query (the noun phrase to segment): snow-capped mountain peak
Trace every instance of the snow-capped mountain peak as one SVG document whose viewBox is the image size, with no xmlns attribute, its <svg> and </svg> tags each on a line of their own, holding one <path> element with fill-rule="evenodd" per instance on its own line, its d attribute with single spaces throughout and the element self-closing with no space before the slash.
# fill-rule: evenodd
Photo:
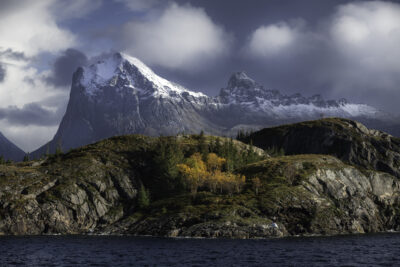
<svg viewBox="0 0 400 267">
<path fill-rule="evenodd" d="M 228 88 L 232 89 L 237 88 L 253 88 L 257 86 L 256 82 L 249 77 L 247 75 L 245 72 L 241 71 L 242 72 L 237 72 L 231 75 L 231 76 L 228 82 Z"/>
<path fill-rule="evenodd" d="M 177 84 L 171 82 L 161 77 L 156 74 L 140 60 L 136 58 L 123 53 L 112 53 L 114 54 L 104 56 L 98 60 L 95 64 L 83 68 L 83 74 L 79 82 L 85 89 L 85 93 L 90 96 L 95 96 L 103 87 L 116 87 L 117 89 L 126 88 L 131 90 L 141 96 L 150 97 L 148 96 L 159 97 L 175 97 L 185 93 L 197 98 L 202 97 L 207 97 L 203 93 L 191 91 Z"/>
<path fill-rule="evenodd" d="M 114 53 L 99 58 L 97 62 L 88 67 L 80 68 L 74 73 L 70 98 L 66 113 L 54 138 L 49 144 L 42 147 L 34 153 L 38 156 L 45 154 L 48 148 L 53 153 L 61 142 L 63 150 L 88 144 L 111 136 L 136 133 L 151 135 L 173 135 L 179 133 L 198 133 L 202 131 L 209 134 L 222 135 L 235 135 L 238 129 L 245 127 L 253 129 L 292 122 L 332 116 L 357 119 L 363 122 L 388 122 L 388 115 L 370 106 L 361 104 L 351 104 L 344 100 L 337 101 L 333 100 L 326 101 L 320 96 L 305 97 L 300 94 L 286 95 L 276 90 L 267 89 L 257 83 L 243 72 L 234 73 L 230 78 L 226 87 L 222 89 L 218 97 L 211 97 L 188 90 L 155 74 L 151 69 L 138 59 L 122 53 Z"/>
</svg>

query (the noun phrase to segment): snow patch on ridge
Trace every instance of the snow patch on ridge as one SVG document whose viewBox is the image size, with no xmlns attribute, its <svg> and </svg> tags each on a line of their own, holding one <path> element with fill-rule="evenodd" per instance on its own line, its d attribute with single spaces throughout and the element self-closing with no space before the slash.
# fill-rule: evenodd
<svg viewBox="0 0 400 267">
<path fill-rule="evenodd" d="M 234 73 L 228 83 L 228 87 L 221 90 L 220 96 L 213 98 L 199 92 L 194 92 L 161 77 L 156 74 L 139 59 L 122 53 L 115 54 L 102 57 L 97 63 L 83 69 L 83 73 L 80 82 L 88 96 L 93 97 L 106 86 L 115 88 L 118 93 L 125 89 L 129 89 L 142 100 L 152 97 L 170 99 L 175 103 L 184 102 L 191 104 L 213 109 L 223 109 L 229 106 L 239 106 L 256 115 L 284 119 L 291 118 L 310 118 L 318 116 L 355 117 L 383 118 L 386 114 L 370 106 L 363 104 L 351 104 L 344 100 L 332 101 L 334 100 L 325 101 L 321 96 L 317 95 L 307 98 L 299 94 L 288 96 L 282 94 L 276 90 L 268 90 L 258 84 L 243 72 Z M 127 67 L 128 64 L 134 68 Z"/>
<path fill-rule="evenodd" d="M 80 82 L 85 88 L 85 92 L 90 96 L 95 95 L 102 86 L 110 85 L 115 87 L 115 77 L 126 79 L 129 81 L 128 87 L 144 94 L 146 93 L 144 88 L 138 88 L 135 84 L 135 80 L 132 74 L 124 71 L 123 68 L 124 63 L 127 62 L 137 68 L 143 77 L 153 84 L 152 96 L 159 97 L 168 98 L 186 93 L 196 98 L 207 98 L 206 94 L 191 91 L 177 84 L 171 82 L 155 74 L 153 71 L 137 58 L 121 53 L 116 53 L 111 56 L 106 56 L 95 64 L 83 68 L 83 76 Z"/>
</svg>

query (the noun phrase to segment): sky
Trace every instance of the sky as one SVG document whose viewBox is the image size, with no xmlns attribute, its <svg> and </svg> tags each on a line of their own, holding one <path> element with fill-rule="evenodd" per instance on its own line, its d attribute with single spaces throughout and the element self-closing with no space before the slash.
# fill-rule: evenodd
<svg viewBox="0 0 400 267">
<path fill-rule="evenodd" d="M 0 0 L 0 130 L 6 137 L 26 151 L 32 151 L 50 140 L 55 133 L 67 106 L 73 72 L 80 66 L 90 65 L 94 57 L 114 51 L 124 52 L 140 59 L 161 76 L 184 86 L 193 91 L 200 91 L 214 97 L 224 87 L 233 72 L 244 71 L 257 82 L 269 89 L 276 89 L 285 94 L 301 93 L 305 96 L 319 94 L 328 99 L 346 98 L 354 103 L 366 103 L 393 114 L 400 114 L 399 100 L 400 96 L 400 1 L 283 0 L 77 0 Z"/>
</svg>

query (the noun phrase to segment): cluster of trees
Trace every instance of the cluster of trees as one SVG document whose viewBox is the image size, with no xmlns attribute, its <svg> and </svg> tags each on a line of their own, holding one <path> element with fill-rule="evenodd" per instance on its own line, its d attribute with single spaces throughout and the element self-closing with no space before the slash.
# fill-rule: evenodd
<svg viewBox="0 0 400 267">
<path fill-rule="evenodd" d="M 184 178 L 188 188 L 192 194 L 196 194 L 199 189 L 207 190 L 213 192 L 226 193 L 230 194 L 240 192 L 245 184 L 246 180 L 245 175 L 236 174 L 226 171 L 226 159 L 219 157 L 214 153 L 209 153 L 204 162 L 201 153 L 196 153 L 186 159 L 184 163 L 177 165 L 179 171 Z"/>
<path fill-rule="evenodd" d="M 251 145 L 247 148 L 237 146 L 234 139 L 205 136 L 203 133 L 197 135 L 185 136 L 180 135 L 167 137 L 159 137 L 155 143 L 139 152 L 141 157 L 134 157 L 141 159 L 134 162 L 135 168 L 139 173 L 141 177 L 147 177 L 142 180 L 143 188 L 139 189 L 142 200 L 140 206 L 145 206 L 149 199 L 154 200 L 172 196 L 190 191 L 195 194 L 198 190 L 206 190 L 217 193 L 225 193 L 229 194 L 241 191 L 246 181 L 246 177 L 233 173 L 238 169 L 250 163 L 262 160 L 263 156 L 256 153 Z"/>
<path fill-rule="evenodd" d="M 237 132 L 236 139 L 241 141 L 246 139 L 250 137 L 254 132 L 253 130 L 246 130 L 246 131 L 242 129 L 241 129 Z"/>
<path fill-rule="evenodd" d="M 226 159 L 226 167 L 227 171 L 231 172 L 238 168 L 242 167 L 250 163 L 254 162 L 259 161 L 262 157 L 256 153 L 251 143 L 248 149 L 238 149 L 234 142 L 235 142 L 232 138 L 221 141 L 221 139 L 217 137 L 212 139 L 207 142 L 205 153 L 203 148 L 198 150 L 203 156 L 203 160 L 205 160 L 208 153 L 214 153 L 223 158 Z M 199 147 L 202 147 L 206 140 L 204 136 L 200 134 L 197 138 L 199 139 Z"/>
<path fill-rule="evenodd" d="M 12 161 L 8 159 L 9 160 L 5 160 L 3 156 L 1 154 L 0 157 L 0 165 L 7 164 L 11 164 L 12 162 Z"/>
</svg>

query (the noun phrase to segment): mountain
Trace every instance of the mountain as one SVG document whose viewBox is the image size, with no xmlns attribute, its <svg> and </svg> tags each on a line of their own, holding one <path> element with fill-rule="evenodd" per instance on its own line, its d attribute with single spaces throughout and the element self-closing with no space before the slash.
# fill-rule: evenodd
<svg viewBox="0 0 400 267">
<path fill-rule="evenodd" d="M 369 129 L 359 122 L 340 118 L 330 118 L 313 121 L 309 121 L 263 129 L 241 139 L 243 141 L 247 143 L 251 143 L 260 148 L 270 150 L 283 150 L 286 155 L 305 154 L 327 154 L 332 155 L 349 164 L 356 165 L 366 169 L 371 169 L 386 172 L 400 179 L 400 139 L 381 131 Z"/>
<path fill-rule="evenodd" d="M 269 90 L 258 84 L 243 72 L 239 72 L 232 75 L 228 82 L 228 86 L 220 91 L 218 98 L 222 106 L 235 113 L 235 118 L 230 126 L 232 127 L 238 124 L 248 123 L 257 125 L 270 126 L 280 124 L 287 122 L 301 121 L 324 117 L 340 117 L 351 118 L 361 120 L 388 120 L 390 116 L 370 106 L 363 104 L 354 104 L 350 103 L 345 99 L 325 101 L 319 94 L 308 98 L 304 97 L 300 94 L 296 94 L 289 96 L 282 94 L 276 90 Z"/>
<path fill-rule="evenodd" d="M 31 154 L 36 158 L 48 151 L 53 153 L 58 146 L 66 150 L 113 136 L 134 133 L 156 136 L 183 133 L 198 133 L 202 131 L 209 134 L 234 136 L 239 129 L 246 128 L 258 129 L 264 127 L 286 123 L 318 118 L 322 116 L 336 116 L 357 119 L 371 126 L 377 125 L 391 116 L 367 105 L 348 103 L 345 99 L 325 101 L 318 95 L 308 98 L 298 95 L 286 96 L 275 90 L 269 90 L 258 84 L 242 72 L 234 73 L 229 80 L 227 87 L 221 90 L 218 96 L 210 97 L 198 92 L 194 92 L 158 76 L 138 59 L 121 53 L 115 53 L 101 58 L 94 65 L 79 68 L 73 75 L 70 97 L 67 109 L 57 132 L 52 141 Z"/>
<path fill-rule="evenodd" d="M 192 92 L 179 85 L 170 82 L 158 76 L 150 69 L 137 59 L 121 53 L 116 53 L 100 60 L 95 64 L 88 67 L 79 68 L 73 75 L 70 97 L 66 112 L 62 120 L 58 130 L 52 141 L 31 154 L 36 157 L 43 154 L 48 150 L 53 153 L 59 145 L 65 150 L 94 142 L 108 137 L 132 133 L 137 133 L 156 136 L 161 135 L 169 135 L 181 132 L 199 132 L 203 130 L 208 133 L 219 133 L 223 129 L 209 121 L 203 113 L 207 111 L 208 107 L 214 104 L 212 99 L 201 93 Z"/>
<path fill-rule="evenodd" d="M 23 151 L 10 141 L 0 132 L 0 156 L 3 156 L 4 160 L 22 161 L 20 160 L 22 160 L 25 154 L 25 152 Z"/>
<path fill-rule="evenodd" d="M 270 157 L 261 150 L 230 139 L 202 135 L 167 137 L 151 137 L 140 135 L 131 135 L 111 138 L 61 154 L 53 155 L 41 160 L 0 166 L 0 235 L 83 234 L 119 234 L 182 237 L 262 238 L 307 235 L 325 235 L 390 231 L 400 231 L 400 183 L 398 178 L 385 172 L 363 168 L 363 161 L 353 164 L 346 163 L 331 155 L 308 154 Z M 340 155 L 349 148 L 328 144 L 333 140 L 330 134 L 340 125 L 342 134 L 349 139 L 365 140 L 365 148 L 355 151 L 354 157 L 360 152 L 360 161 L 367 150 L 385 136 L 376 135 L 376 139 L 366 139 L 366 135 L 373 136 L 375 132 L 366 133 L 368 129 L 356 130 L 357 124 L 348 121 L 333 123 L 331 119 L 311 122 L 303 127 L 311 129 L 304 135 L 285 134 L 298 132 L 299 125 L 289 125 L 280 134 L 282 139 L 287 139 L 286 149 L 294 153 L 297 144 L 302 144 L 304 138 L 309 145 L 312 137 L 321 136 L 313 145 L 318 142 L 330 147 L 330 153 Z M 190 167 L 179 168 L 180 164 L 193 164 L 198 178 L 184 175 Z M 213 175 L 199 176 L 204 168 L 211 171 L 217 169 Z M 390 153 L 400 152 L 394 145 Z M 205 166 L 200 151 L 207 159 Z M 279 130 L 274 134 L 279 141 Z"/>
</svg>

